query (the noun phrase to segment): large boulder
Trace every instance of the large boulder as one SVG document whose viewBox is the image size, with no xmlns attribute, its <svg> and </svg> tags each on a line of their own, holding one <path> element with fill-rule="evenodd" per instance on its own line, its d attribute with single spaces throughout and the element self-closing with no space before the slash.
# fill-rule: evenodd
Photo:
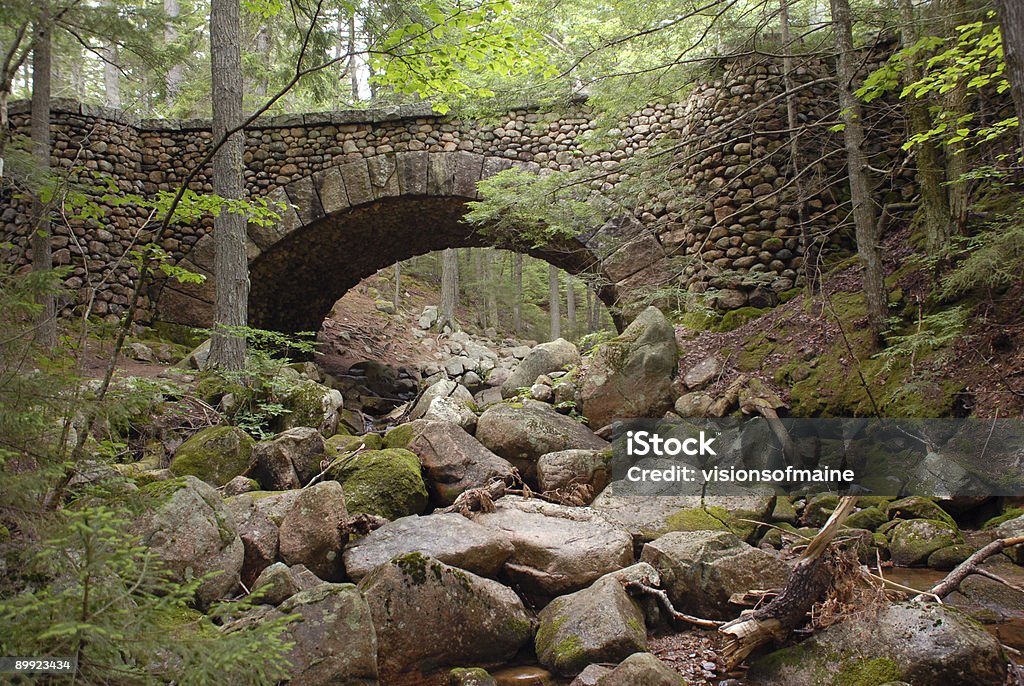
<svg viewBox="0 0 1024 686">
<path fill-rule="evenodd" d="M 485 577 L 496 578 L 503 565 L 513 553 L 513 546 L 508 536 L 503 532 L 485 527 L 459 514 L 451 513 L 440 513 L 421 517 L 413 515 L 396 520 L 351 543 L 344 552 L 344 564 L 347 575 L 352 579 L 358 581 L 394 557 L 414 552 L 418 552 L 442 562 Z"/>
<path fill-rule="evenodd" d="M 422 513 L 428 504 L 428 493 L 421 474 L 420 461 L 414 453 L 404 449 L 396 448 L 359 452 L 341 461 L 331 472 L 331 476 L 343 485 L 347 511 L 352 514 L 371 514 L 391 519 Z"/>
<path fill-rule="evenodd" d="M 623 580 L 639 580 L 654 586 L 661 584 L 656 571 L 644 562 L 604 576 L 585 589 L 556 598 L 540 612 L 538 630 L 535 641 L 536 653 L 541 664 L 562 675 L 573 676 L 592 663 L 615 663 L 636 652 L 647 651 L 647 634 L 643 610 L 623 587 Z"/>
<path fill-rule="evenodd" d="M 458 425 L 469 433 L 474 433 L 477 422 L 477 416 L 465 403 L 450 397 L 436 397 L 431 402 L 422 418 L 431 421 L 440 421 L 453 423 Z"/>
<path fill-rule="evenodd" d="M 359 588 L 370 608 L 379 644 L 379 669 L 382 682 L 389 684 L 425 683 L 430 675 L 453 667 L 469 665 L 484 667 L 503 664 L 533 637 L 533 623 L 522 602 L 513 591 L 499 583 L 447 565 L 418 553 L 410 553 L 395 558 L 362 579 Z"/>
<path fill-rule="evenodd" d="M 312 588 L 294 594 L 277 608 L 264 607 L 240 622 L 227 626 L 227 630 L 249 623 L 295 616 L 295 620 L 287 624 L 280 638 L 293 646 L 284 656 L 289 663 L 288 675 L 290 683 L 303 686 L 378 686 L 377 641 L 369 606 L 353 584 L 322 583 Z"/>
<path fill-rule="evenodd" d="M 514 550 L 501 575 L 541 605 L 554 597 L 582 589 L 603 575 L 632 564 L 634 560 L 631 536 L 589 509 L 561 506 L 537 500 L 508 496 L 497 501 L 494 511 L 477 515 L 476 521 L 484 526 L 503 532 L 511 539 Z"/>
<path fill-rule="evenodd" d="M 259 442 L 253 449 L 249 467 L 246 474 L 257 480 L 265 490 L 288 490 L 304 487 L 320 470 L 320 462 L 325 455 L 326 447 L 324 439 L 317 429 L 308 427 L 300 427 L 287 430 L 270 440 Z"/>
<path fill-rule="evenodd" d="M 888 531 L 889 550 L 893 563 L 899 566 L 911 566 L 926 563 L 929 556 L 937 550 L 956 544 L 962 543 L 962 538 L 955 525 L 943 521 L 924 519 L 914 519 L 899 522 Z"/>
<path fill-rule="evenodd" d="M 216 487 L 223 486 L 247 469 L 255 440 L 240 428 L 231 426 L 215 426 L 202 429 L 178 447 L 169 466 L 171 472 L 176 476 L 192 475 Z"/>
<path fill-rule="evenodd" d="M 344 492 L 340 484 L 334 481 L 324 481 L 302 490 L 280 525 L 280 554 L 283 561 L 290 565 L 302 564 L 322 579 L 330 581 L 342 578 L 342 549 L 347 539 L 338 528 L 347 518 Z"/>
<path fill-rule="evenodd" d="M 330 436 L 337 432 L 340 414 L 343 407 L 343 397 L 340 392 L 309 379 L 302 379 L 284 395 L 282 403 L 288 411 L 277 419 L 277 430 L 284 430 L 300 427 L 312 427 L 324 436 Z"/>
<path fill-rule="evenodd" d="M 480 416 L 477 426 L 476 437 L 483 445 L 518 468 L 525 479 L 534 480 L 536 473 L 536 464 L 541 456 L 549 453 L 571 449 L 603 450 L 609 447 L 608 443 L 597 436 L 584 425 L 568 416 L 562 415 L 542 403 L 532 403 L 522 406 L 501 404 L 490 407 Z"/>
<path fill-rule="evenodd" d="M 515 396 L 519 388 L 530 387 L 540 375 L 547 374 L 561 370 L 568 365 L 574 365 L 580 363 L 580 356 L 576 346 L 561 337 L 554 341 L 543 343 L 532 348 L 501 385 L 501 393 L 504 398 L 509 398 Z"/>
<path fill-rule="evenodd" d="M 419 457 L 433 503 L 440 506 L 451 505 L 459 494 L 469 489 L 484 486 L 497 479 L 510 480 L 514 470 L 510 463 L 492 452 L 457 425 L 445 422 L 417 422 L 407 446 L 409 450 Z"/>
<path fill-rule="evenodd" d="M 241 575 L 243 583 L 250 586 L 261 572 L 279 558 L 279 531 L 281 523 L 301 491 L 295 490 L 279 492 L 252 492 L 228 498 L 224 502 L 236 523 L 236 530 L 244 546 L 244 559 Z"/>
<path fill-rule="evenodd" d="M 733 619 L 740 609 L 729 604 L 731 595 L 754 589 L 782 588 L 789 577 L 789 567 L 774 555 L 746 544 L 733 534 L 725 531 L 680 531 L 667 534 L 645 545 L 640 559 L 657 569 L 670 599 L 678 610 L 710 619 Z"/>
<path fill-rule="evenodd" d="M 589 361 L 585 364 L 578 395 L 578 404 L 592 426 L 599 427 L 621 418 L 660 416 L 670 409 L 674 399 L 673 380 L 677 371 L 678 353 L 674 328 L 657 308 L 648 307 L 617 337 L 598 347 Z"/>
<path fill-rule="evenodd" d="M 171 481 L 155 482 L 145 487 L 157 498 L 155 508 L 141 515 L 134 525 L 134 530 L 141 538 L 143 544 L 159 557 L 177 579 L 187 581 L 215 573 L 200 584 L 196 592 L 196 599 L 201 607 L 229 595 L 238 587 L 244 552 L 242 543 L 236 532 L 234 519 L 212 487 L 191 475 Z"/>
<path fill-rule="evenodd" d="M 884 607 L 881 611 L 852 615 L 843 621 L 817 632 L 809 639 L 795 646 L 772 653 L 754 662 L 748 675 L 748 683 L 754 686 L 829 686 L 833 684 L 882 684 L 888 682 L 904 681 L 917 686 L 988 686 L 1006 683 L 1007 661 L 998 641 L 981 626 L 957 610 L 946 605 L 927 603 L 904 603 Z"/>
<path fill-rule="evenodd" d="M 595 450 L 572 449 L 544 454 L 540 457 L 536 466 L 538 488 L 543 492 L 565 489 L 575 485 L 588 485 L 594 494 L 600 493 L 608 483 L 611 473 L 611 453 L 608 449 L 603 451 Z"/>
<path fill-rule="evenodd" d="M 686 680 L 679 674 L 663 663 L 655 656 L 645 652 L 637 652 L 624 660 L 608 674 L 598 679 L 597 686 L 670 686 L 687 686 Z"/>
<path fill-rule="evenodd" d="M 413 420 L 423 418 L 429 409 L 433 401 L 438 398 L 447 398 L 459 404 L 469 407 L 473 402 L 473 395 L 469 390 L 455 381 L 447 379 L 441 379 L 426 389 L 417 401 L 410 412 L 409 417 Z"/>
<path fill-rule="evenodd" d="M 280 562 L 276 562 L 263 570 L 253 583 L 250 590 L 254 593 L 260 592 L 260 601 L 266 603 L 277 606 L 297 593 L 310 589 L 323 583 L 321 579 L 311 572 L 303 565 L 297 565 L 290 567 Z"/>
</svg>

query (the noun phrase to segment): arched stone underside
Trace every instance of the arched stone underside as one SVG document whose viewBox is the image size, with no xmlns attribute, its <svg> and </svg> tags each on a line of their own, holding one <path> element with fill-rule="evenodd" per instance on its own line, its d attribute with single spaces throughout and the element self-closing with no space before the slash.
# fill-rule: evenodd
<svg viewBox="0 0 1024 686">
<path fill-rule="evenodd" d="M 270 198 L 291 206 L 273 227 L 248 226 L 250 279 L 249 317 L 251 326 L 282 331 L 316 331 L 336 301 L 361 280 L 398 261 L 445 248 L 492 246 L 530 254 L 575 275 L 590 274 L 599 285 L 598 295 L 608 306 L 616 306 L 616 290 L 597 253 L 610 230 L 539 247 L 505 241 L 463 221 L 467 202 L 477 198 L 476 183 L 511 166 L 531 167 L 508 160 L 465 152 L 443 153 L 410 152 L 381 156 L 334 167 L 293 182 L 271 194 Z M 193 326 L 207 326 L 212 322 L 215 292 L 213 278 L 214 250 L 212 235 L 204 236 L 179 264 L 208 277 L 202 285 L 165 284 L 156 297 L 158 319 Z M 644 227 L 630 223 L 635 238 L 644 239 Z"/>
</svg>

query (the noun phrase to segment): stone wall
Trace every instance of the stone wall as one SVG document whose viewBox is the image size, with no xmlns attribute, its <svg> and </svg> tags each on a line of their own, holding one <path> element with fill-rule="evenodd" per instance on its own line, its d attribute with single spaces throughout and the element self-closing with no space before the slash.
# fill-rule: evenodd
<svg viewBox="0 0 1024 686">
<path fill-rule="evenodd" d="M 459 221 L 464 201 L 475 197 L 475 181 L 513 163 L 534 170 L 592 169 L 604 174 L 595 186 L 613 186 L 630 178 L 629 160 L 659 145 L 671 145 L 656 191 L 641 194 L 632 215 L 583 237 L 568 259 L 564 249 L 534 252 L 572 271 L 596 271 L 606 284 L 601 296 L 610 304 L 627 305 L 642 299 L 646 290 L 675 284 L 693 291 L 715 290 L 714 300 L 723 309 L 768 304 L 801 279 L 804 248 L 796 188 L 792 177 L 780 66 L 735 58 L 714 78 L 694 86 L 684 103 L 652 105 L 623 122 L 606 150 L 588 152 L 582 140 L 594 126 L 584 103 L 556 118 L 529 108 L 514 110 L 495 124 L 436 117 L 425 106 L 284 116 L 257 121 L 246 133 L 245 176 L 248 194 L 285 201 L 295 206 L 273 230 L 251 227 L 249 248 L 258 320 L 281 328 L 294 324 L 275 320 L 268 310 L 294 306 L 306 292 L 333 299 L 375 270 L 424 250 L 487 242 Z M 207 153 L 211 138 L 208 121 L 138 120 L 117 111 L 58 101 L 53 109 L 54 166 L 72 170 L 72 179 L 87 179 L 94 171 L 110 175 L 121 190 L 148 195 L 174 191 Z M 97 295 L 94 311 L 100 315 L 120 313 L 126 302 L 134 269 L 120 256 L 133 242 L 154 240 L 185 266 L 207 274 L 212 272 L 211 218 L 176 226 L 165 236 L 142 229 L 148 211 L 119 206 L 100 221 L 71 218 L 54 227 L 55 261 L 73 266 L 68 288 L 81 294 L 110 272 Z M 827 64 L 813 62 L 800 69 L 801 159 L 805 230 L 833 237 L 844 216 L 838 210 L 846 192 L 840 135 L 828 131 L 837 111 Z M 211 315 L 209 284 L 199 289 L 156 286 L 148 295 L 143 310 L 196 325 Z M 2 257 L 26 265 L 27 205 L 6 189 L 2 199 L 2 239 L 16 243 Z M 898 154 L 898 131 L 871 137 L 882 162 Z M 28 132 L 27 103 L 11 106 L 13 128 Z M 188 184 L 194 191 L 211 191 L 208 167 Z M 428 197 L 452 197 L 457 203 L 442 207 Z M 905 196 L 914 191 L 902 178 L 895 191 Z M 348 252 L 331 250 L 332 243 L 349 242 Z M 297 319 L 316 319 L 322 304 Z M 424 176 L 422 189 L 413 180 L 420 165 Z M 374 221 L 386 231 L 365 233 Z M 291 287 L 291 298 L 273 299 Z M 423 232 L 435 234 L 432 241 L 420 240 Z M 257 285 L 257 274 L 273 282 Z"/>
</svg>

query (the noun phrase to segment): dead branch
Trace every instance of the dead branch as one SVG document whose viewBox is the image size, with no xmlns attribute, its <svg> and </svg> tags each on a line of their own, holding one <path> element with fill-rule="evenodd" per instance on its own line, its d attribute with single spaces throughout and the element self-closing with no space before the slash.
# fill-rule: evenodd
<svg viewBox="0 0 1024 686">
<path fill-rule="evenodd" d="M 822 529 L 806 548 L 781 593 L 766 606 L 743 615 L 718 629 L 727 638 L 722 653 L 728 671 L 733 669 L 755 650 L 773 641 L 782 641 L 804 621 L 809 610 L 827 592 L 833 577 L 833 571 L 829 564 L 824 564 L 826 552 L 845 520 L 852 512 L 856 503 L 856 496 L 844 496 Z"/>
<path fill-rule="evenodd" d="M 1024 536 L 1020 536 L 995 540 L 978 550 L 950 572 L 940 583 L 935 586 L 926 594 L 922 593 L 914 598 L 914 602 L 921 602 L 930 595 L 940 600 L 954 591 L 958 589 L 963 580 L 969 575 L 980 571 L 978 566 L 987 559 L 1001 552 L 1005 549 L 1024 543 Z"/>
<path fill-rule="evenodd" d="M 469 489 L 458 495 L 452 505 L 436 511 L 440 513 L 449 513 L 456 512 L 468 518 L 472 512 L 494 512 L 494 501 L 505 495 L 508 491 L 508 485 L 502 480 L 496 480 L 484 487 Z"/>
<path fill-rule="evenodd" d="M 700 618 L 678 612 L 674 607 L 666 591 L 648 585 L 640 581 L 626 581 L 622 584 L 626 590 L 635 594 L 641 593 L 654 596 L 659 602 L 668 615 L 675 621 L 685 622 L 695 626 L 706 628 L 721 628 L 725 622 Z"/>
<path fill-rule="evenodd" d="M 350 517 L 341 522 L 338 527 L 339 532 L 344 536 L 348 536 L 354 534 L 363 536 L 389 523 L 389 520 L 383 517 L 370 514 L 362 513 Z"/>
</svg>

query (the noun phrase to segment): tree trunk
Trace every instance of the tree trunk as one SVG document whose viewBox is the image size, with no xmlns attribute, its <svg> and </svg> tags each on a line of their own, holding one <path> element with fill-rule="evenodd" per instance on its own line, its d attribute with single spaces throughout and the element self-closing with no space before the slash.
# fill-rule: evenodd
<svg viewBox="0 0 1024 686">
<path fill-rule="evenodd" d="M 558 268 L 549 263 L 549 302 L 550 324 L 550 339 L 554 340 L 561 337 L 560 294 L 559 289 L 559 272 Z"/>
<path fill-rule="evenodd" d="M 1012 96 L 1018 121 L 1019 144 L 1021 148 L 1021 156 L 1024 157 L 1024 4 L 1019 0 L 998 0 L 997 6 L 1003 42 L 1004 56 L 1006 67 L 1006 74 L 1010 84 Z"/>
<path fill-rule="evenodd" d="M 587 331 L 588 334 L 594 332 L 594 322 L 593 312 L 594 302 L 593 304 L 594 296 L 590 288 L 585 288 L 585 312 Z"/>
<path fill-rule="evenodd" d="M 114 43 L 110 43 L 101 50 L 104 60 L 104 99 L 106 107 L 120 109 L 122 105 L 121 95 L 120 72 L 118 67 L 119 53 L 117 45 Z"/>
<path fill-rule="evenodd" d="M 438 324 L 438 330 L 443 331 L 446 325 L 453 329 L 457 327 L 455 315 L 458 304 L 459 294 L 458 275 L 459 271 L 458 262 L 458 252 L 454 249 L 448 248 L 443 253 L 441 284 L 441 303 Z"/>
<path fill-rule="evenodd" d="M 490 326 L 496 329 L 499 327 L 499 318 L 497 296 L 495 265 L 495 255 L 493 249 L 487 249 L 484 254 L 485 286 L 487 318 Z"/>
<path fill-rule="evenodd" d="M 270 29 L 265 23 L 261 23 L 257 31 L 255 38 L 255 48 L 261 59 L 263 70 L 259 77 L 255 79 L 252 89 L 253 94 L 262 100 L 266 97 L 269 90 L 269 76 L 271 68 L 271 50 Z"/>
<path fill-rule="evenodd" d="M 178 40 L 178 31 L 175 23 L 180 14 L 180 5 L 179 0 L 163 0 L 164 12 L 168 20 L 164 32 L 164 40 L 166 45 L 170 45 Z M 165 78 L 166 98 L 168 107 L 174 107 L 183 79 L 183 66 L 179 63 L 175 63 L 170 66 Z M 212 7 L 211 9 L 211 31 L 212 27 Z"/>
<path fill-rule="evenodd" d="M 393 304 L 396 314 L 399 310 L 401 299 L 401 262 L 396 262 L 394 266 L 394 281 Z"/>
<path fill-rule="evenodd" d="M 572 276 L 568 276 L 566 281 L 567 323 L 568 330 L 570 337 L 575 337 L 577 328 L 576 307 L 574 284 L 574 280 Z"/>
<path fill-rule="evenodd" d="M 934 255 L 945 249 L 951 234 L 952 224 L 945 185 L 945 176 L 939 147 L 931 141 L 924 141 L 916 147 L 916 161 L 921 198 L 921 205 L 926 242 L 928 253 Z M 931 130 L 931 120 L 926 103 L 918 99 L 912 98 L 905 100 L 912 134 L 922 134 Z M 907 49 L 916 44 L 919 38 L 912 0 L 899 0 L 902 24 L 902 48 Z M 905 59 L 906 69 L 904 75 L 906 85 L 917 81 L 921 75 L 917 67 L 915 57 L 908 55 Z"/>
<path fill-rule="evenodd" d="M 848 0 L 830 0 L 838 60 L 837 75 L 839 83 L 838 91 L 843 123 L 855 233 L 859 257 L 863 267 L 862 286 L 867 303 L 868 325 L 874 347 L 878 348 L 887 316 L 887 305 L 884 284 L 884 271 L 879 247 L 880 227 L 876 221 L 876 215 L 868 174 L 868 165 L 864 149 L 864 134 L 862 112 L 859 100 L 852 94 L 858 60 L 853 46 L 851 13 Z"/>
<path fill-rule="evenodd" d="M 242 103 L 243 95 L 240 48 L 240 0 L 212 0 L 210 18 L 213 121 L 212 130 L 214 142 L 219 140 L 242 122 Z M 249 287 L 246 248 L 246 220 L 244 214 L 223 211 L 214 219 L 215 278 L 215 327 L 246 327 Z M 214 156 L 212 163 L 214 193 L 228 200 L 241 200 L 243 196 L 243 162 L 244 134 L 240 131 L 231 135 Z M 240 331 L 221 330 L 214 335 L 210 358 L 211 364 L 222 368 L 235 370 L 244 368 L 246 341 Z"/>
<path fill-rule="evenodd" d="M 948 205 L 956 233 L 961 233 L 965 227 L 969 215 L 971 184 L 962 177 L 971 170 L 965 144 L 961 141 L 947 144 L 946 149 L 946 173 L 948 197 Z M 953 121 L 969 113 L 967 103 L 966 84 L 960 82 L 944 96 L 943 108 Z M 945 33 L 955 44 L 957 35 L 956 26 L 967 21 L 963 13 L 963 0 L 942 0 L 941 5 L 945 15 Z"/>
<path fill-rule="evenodd" d="M 522 310 L 523 288 L 523 257 L 521 253 L 515 253 L 513 265 L 513 280 L 514 284 L 513 295 L 513 327 L 515 335 L 521 335 L 522 331 Z"/>
<path fill-rule="evenodd" d="M 348 61 L 348 67 L 351 91 L 351 98 L 352 102 L 358 102 L 360 99 L 359 93 L 358 62 L 356 55 L 356 14 L 354 8 L 349 11 L 348 26 L 348 41 L 347 45 Z"/>
<path fill-rule="evenodd" d="M 30 127 L 33 155 L 43 185 L 49 183 L 51 145 L 50 136 L 51 60 L 52 40 L 49 9 L 45 1 L 40 8 L 40 14 L 35 30 L 36 36 L 32 60 L 32 90 Z M 31 216 L 33 231 L 31 238 L 32 270 L 39 272 L 49 271 L 53 269 L 51 239 L 50 204 L 42 202 L 38 188 L 32 199 Z M 39 344 L 51 349 L 56 346 L 56 297 L 51 293 L 42 296 L 38 302 L 42 306 L 35 337 Z"/>
<path fill-rule="evenodd" d="M 481 329 L 485 328 L 489 325 L 488 318 L 488 313 L 484 291 L 486 278 L 485 273 L 483 252 L 480 248 L 473 249 L 469 249 L 471 257 L 473 280 L 469 286 L 472 293 L 470 299 L 473 303 L 476 314 L 476 318 L 480 325 Z"/>
</svg>

